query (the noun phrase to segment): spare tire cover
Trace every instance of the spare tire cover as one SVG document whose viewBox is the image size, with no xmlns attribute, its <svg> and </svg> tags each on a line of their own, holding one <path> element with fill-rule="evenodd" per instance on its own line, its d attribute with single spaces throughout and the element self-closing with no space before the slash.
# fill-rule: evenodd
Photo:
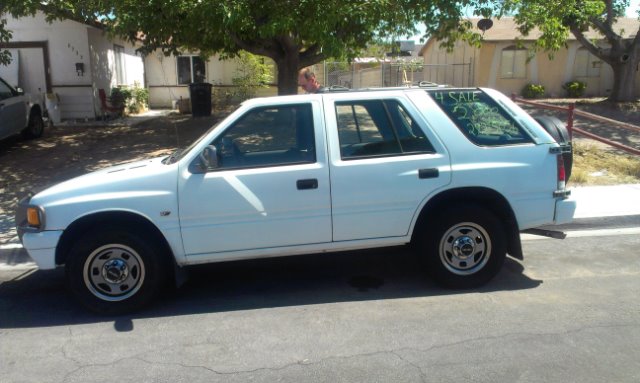
<svg viewBox="0 0 640 383">
<path fill-rule="evenodd" d="M 563 157 L 566 176 L 566 181 L 568 181 L 571 175 L 573 159 L 572 156 L 572 145 L 570 136 L 566 125 L 558 118 L 551 116 L 537 116 L 533 118 L 561 145 L 567 145 L 569 148 L 569 152 L 563 153 Z"/>
</svg>

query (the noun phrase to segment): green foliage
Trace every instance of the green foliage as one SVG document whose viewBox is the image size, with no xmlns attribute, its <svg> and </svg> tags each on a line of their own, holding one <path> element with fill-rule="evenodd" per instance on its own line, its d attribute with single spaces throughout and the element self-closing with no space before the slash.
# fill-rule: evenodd
<svg viewBox="0 0 640 383">
<path fill-rule="evenodd" d="M 531 99 L 539 98 L 543 97 L 545 93 L 545 89 L 543 85 L 535 84 L 531 84 L 531 83 L 524 86 L 521 93 L 524 98 Z"/>
<path fill-rule="evenodd" d="M 135 82 L 133 87 L 123 86 L 112 88 L 111 91 L 110 101 L 113 107 L 124 109 L 126 107 L 128 113 L 136 114 L 147 108 L 148 104 L 149 93 L 148 89 L 141 87 L 139 83 Z"/>
<path fill-rule="evenodd" d="M 235 88 L 234 96 L 240 100 L 240 101 L 255 97 L 256 93 L 259 88 L 266 88 L 269 84 L 273 82 L 273 66 L 265 63 L 265 59 L 244 51 L 239 53 L 237 58 L 238 66 L 232 81 Z"/>
<path fill-rule="evenodd" d="M 485 15 L 496 0 L 428 0 L 424 1 L 406 0 L 391 1 L 387 0 L 305 0 L 301 1 L 279 0 L 264 1 L 248 0 L 197 1 L 189 0 L 152 0 L 143 2 L 127 0 L 85 0 L 80 2 L 25 0 L 3 0 L 2 9 L 17 17 L 33 13 L 38 9 L 43 9 L 50 19 L 71 18 L 91 23 L 97 19 L 104 23 L 109 33 L 125 37 L 135 42 L 141 33 L 145 36 L 141 51 L 146 54 L 159 50 L 169 53 L 176 53 L 182 50 L 198 50 L 203 56 L 218 52 L 223 57 L 236 57 L 242 50 L 271 58 L 277 67 L 279 94 L 297 93 L 297 70 L 330 58 L 352 60 L 371 42 L 378 40 L 392 40 L 399 36 L 415 34 L 417 23 L 426 21 L 426 32 L 440 38 L 472 36 L 469 22 L 461 26 L 459 22 L 470 8 Z"/>
<path fill-rule="evenodd" d="M 581 97 L 584 95 L 587 86 L 586 83 L 579 81 L 569 81 L 571 82 L 566 82 L 562 87 L 566 92 L 568 97 L 576 98 Z"/>
<path fill-rule="evenodd" d="M 640 56 L 632 53 L 640 49 L 640 28 L 635 31 L 624 31 L 624 39 L 623 32 L 615 26 L 618 18 L 623 17 L 626 9 L 630 4 L 630 0 L 505 0 L 498 15 L 512 14 L 520 32 L 525 36 L 535 33 L 536 27 L 540 34 L 530 48 L 534 51 L 546 51 L 552 56 L 554 52 L 567 47 L 567 38 L 571 34 L 593 54 L 612 67 L 614 74 L 614 85 L 610 97 L 611 101 L 635 101 L 635 89 L 634 72 L 640 61 Z M 586 32 L 589 28 L 597 32 L 606 43 L 611 46 L 611 49 L 601 49 L 602 44 L 587 36 Z"/>
</svg>

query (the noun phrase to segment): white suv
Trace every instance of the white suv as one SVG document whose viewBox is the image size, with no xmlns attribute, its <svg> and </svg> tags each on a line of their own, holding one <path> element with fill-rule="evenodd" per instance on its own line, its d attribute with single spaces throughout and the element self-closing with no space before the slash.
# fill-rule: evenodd
<svg viewBox="0 0 640 383">
<path fill-rule="evenodd" d="M 23 245 L 42 270 L 65 264 L 69 286 L 82 303 L 94 311 L 112 313 L 129 311 L 157 296 L 162 286 L 188 265 L 244 259 L 414 244 L 432 276 L 441 284 L 456 288 L 470 288 L 487 282 L 499 271 L 507 254 L 522 260 L 519 232 L 540 226 L 570 222 L 576 206 L 565 187 L 568 146 L 559 144 L 542 126 L 500 92 L 487 89 L 405 88 L 386 90 L 349 91 L 255 99 L 246 102 L 189 147 L 170 156 L 104 169 L 57 185 L 21 201 L 16 218 Z"/>
<path fill-rule="evenodd" d="M 0 77 L 0 140 L 16 134 L 20 133 L 27 138 L 37 138 L 41 136 L 44 130 L 43 115 L 43 109 L 41 103 L 33 97 L 13 88 Z"/>
</svg>

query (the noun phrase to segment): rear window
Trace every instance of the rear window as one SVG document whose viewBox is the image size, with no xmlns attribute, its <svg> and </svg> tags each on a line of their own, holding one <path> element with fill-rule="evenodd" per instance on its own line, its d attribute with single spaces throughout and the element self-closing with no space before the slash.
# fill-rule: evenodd
<svg viewBox="0 0 640 383">
<path fill-rule="evenodd" d="M 442 109 L 473 144 L 484 146 L 493 146 L 532 143 L 532 139 L 519 125 L 497 102 L 480 90 L 440 90 L 428 92 Z"/>
</svg>

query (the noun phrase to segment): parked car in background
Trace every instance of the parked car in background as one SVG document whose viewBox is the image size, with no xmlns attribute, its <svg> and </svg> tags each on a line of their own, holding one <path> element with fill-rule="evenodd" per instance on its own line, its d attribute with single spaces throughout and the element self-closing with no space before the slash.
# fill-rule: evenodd
<svg viewBox="0 0 640 383">
<path fill-rule="evenodd" d="M 20 133 L 26 138 L 38 138 L 43 134 L 44 128 L 43 116 L 44 110 L 41 100 L 34 96 L 29 94 L 25 94 L 22 90 L 13 88 L 4 80 L 0 77 L 0 140 L 16 134 Z"/>
</svg>

